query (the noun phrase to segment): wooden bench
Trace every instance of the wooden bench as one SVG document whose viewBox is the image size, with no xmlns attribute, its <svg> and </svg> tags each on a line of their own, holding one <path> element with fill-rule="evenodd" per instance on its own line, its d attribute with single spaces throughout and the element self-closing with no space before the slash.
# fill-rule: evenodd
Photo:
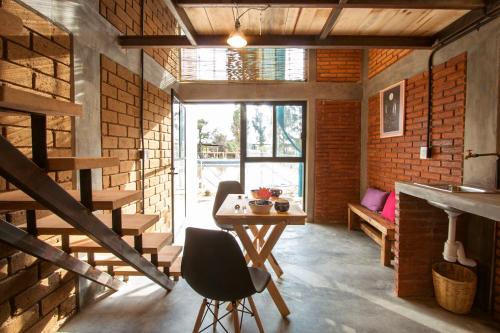
<svg viewBox="0 0 500 333">
<path fill-rule="evenodd" d="M 395 240 L 395 225 L 390 221 L 384 218 L 380 215 L 358 204 L 348 204 L 348 230 L 356 229 L 360 229 L 364 232 L 378 244 L 381 246 L 381 263 L 385 266 L 390 266 L 390 262 L 392 258 L 392 252 L 391 250 Z M 357 217 L 361 218 L 360 222 Z"/>
</svg>

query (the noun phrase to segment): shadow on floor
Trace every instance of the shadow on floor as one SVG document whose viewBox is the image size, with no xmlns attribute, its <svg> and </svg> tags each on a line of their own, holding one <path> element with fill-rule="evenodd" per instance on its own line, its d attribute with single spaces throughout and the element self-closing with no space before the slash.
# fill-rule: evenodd
<svg viewBox="0 0 500 333">
<path fill-rule="evenodd" d="M 277 283 L 291 311 L 291 315 L 285 319 L 281 318 L 267 291 L 254 297 L 264 325 L 266 332 L 300 333 L 311 332 L 499 332 L 500 328 L 485 315 L 480 313 L 464 316 L 455 315 L 439 308 L 432 298 L 407 300 L 395 297 L 393 290 L 394 271 L 379 264 L 379 248 L 361 232 L 348 233 L 344 225 L 323 226 L 310 224 L 305 226 L 289 226 L 273 251 L 285 273 Z M 123 289 L 101 301 L 86 308 L 62 328 L 60 332 L 173 332 L 191 332 L 201 300 L 183 280 L 179 281 L 172 292 L 167 293 L 146 278 L 132 278 Z M 258 331 L 252 318 L 245 317 L 242 332 L 254 333 Z M 225 319 L 230 333 L 231 323 Z"/>
</svg>

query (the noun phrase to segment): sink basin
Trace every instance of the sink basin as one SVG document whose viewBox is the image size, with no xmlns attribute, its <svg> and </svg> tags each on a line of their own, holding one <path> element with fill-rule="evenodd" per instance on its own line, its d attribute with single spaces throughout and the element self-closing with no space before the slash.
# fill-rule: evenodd
<svg viewBox="0 0 500 333">
<path fill-rule="evenodd" d="M 419 186 L 451 193 L 469 193 L 490 194 L 494 193 L 496 194 L 500 193 L 500 191 L 493 189 L 488 189 L 474 186 L 464 185 L 439 184 L 427 184 L 413 183 Z"/>
</svg>

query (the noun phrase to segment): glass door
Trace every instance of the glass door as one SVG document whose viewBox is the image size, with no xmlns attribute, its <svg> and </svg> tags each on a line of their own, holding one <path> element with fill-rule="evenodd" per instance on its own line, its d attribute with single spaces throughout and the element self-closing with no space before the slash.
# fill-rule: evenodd
<svg viewBox="0 0 500 333">
<path fill-rule="evenodd" d="M 271 102 L 269 103 L 244 103 L 242 107 L 242 118 L 241 122 L 242 136 L 241 178 L 247 194 L 251 189 L 261 187 L 279 187 L 283 192 L 282 196 L 303 206 L 304 202 L 305 157 L 306 123 L 306 104 L 302 102 Z"/>
<path fill-rule="evenodd" d="M 186 218 L 186 128 L 186 117 L 185 106 L 181 99 L 176 94 L 172 89 L 172 129 L 171 133 L 172 151 L 172 164 L 171 169 L 172 191 L 172 231 L 174 234 L 182 228 Z"/>
</svg>

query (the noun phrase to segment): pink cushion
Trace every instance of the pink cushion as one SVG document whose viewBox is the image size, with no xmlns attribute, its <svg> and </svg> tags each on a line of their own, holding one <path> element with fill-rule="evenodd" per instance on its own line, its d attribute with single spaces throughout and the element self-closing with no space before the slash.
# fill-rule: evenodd
<svg viewBox="0 0 500 333">
<path fill-rule="evenodd" d="M 386 201 L 386 199 L 389 193 L 373 188 L 368 188 L 361 202 L 361 205 L 367 208 L 372 211 L 376 212 L 380 212 L 383 208 Z"/>
<path fill-rule="evenodd" d="M 387 199 L 382 212 L 381 215 L 392 222 L 396 221 L 395 220 L 395 213 L 396 199 L 395 192 L 391 192 Z"/>
</svg>

